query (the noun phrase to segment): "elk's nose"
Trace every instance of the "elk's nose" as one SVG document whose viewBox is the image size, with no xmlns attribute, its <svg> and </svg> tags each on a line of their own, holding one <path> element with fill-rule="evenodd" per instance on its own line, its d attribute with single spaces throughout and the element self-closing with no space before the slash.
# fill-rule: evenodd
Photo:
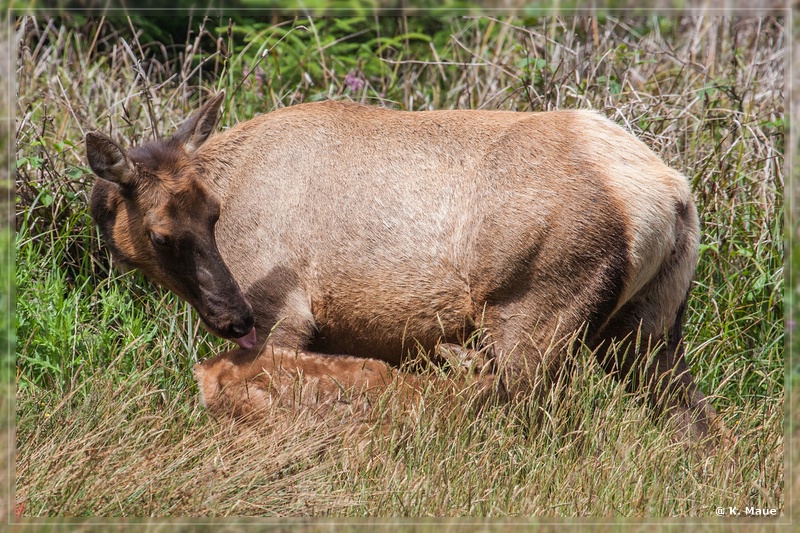
<svg viewBox="0 0 800 533">
<path fill-rule="evenodd" d="M 229 324 L 226 337 L 236 339 L 248 336 L 254 329 L 254 317 L 251 311 L 241 315 L 238 320 L 234 321 Z"/>
</svg>

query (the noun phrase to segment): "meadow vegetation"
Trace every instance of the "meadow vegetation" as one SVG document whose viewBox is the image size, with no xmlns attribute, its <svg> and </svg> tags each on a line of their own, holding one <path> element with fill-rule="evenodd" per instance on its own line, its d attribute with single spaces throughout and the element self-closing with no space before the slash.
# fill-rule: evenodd
<svg viewBox="0 0 800 533">
<path fill-rule="evenodd" d="M 773 18 L 478 17 L 204 18 L 26 17 L 16 19 L 18 99 L 16 105 L 16 323 L 1 343 L 16 343 L 16 487 L 26 516 L 273 516 L 361 517 L 688 516 L 713 524 L 717 506 L 784 509 L 784 46 L 784 20 Z M 572 382 L 538 406 L 526 399 L 474 415 L 469 392 L 452 399 L 430 386 L 419 406 L 407 414 L 386 395 L 378 407 L 389 414 L 377 423 L 280 407 L 249 426 L 209 416 L 199 404 L 191 365 L 227 346 L 204 331 L 192 309 L 173 295 L 153 286 L 139 274 L 117 271 L 88 216 L 88 192 L 94 180 L 84 158 L 83 136 L 96 128 L 127 145 L 169 135 L 200 103 L 223 88 L 227 94 L 221 128 L 286 105 L 332 98 L 409 110 L 463 108 L 532 111 L 571 108 L 593 108 L 630 130 L 691 181 L 703 225 L 700 261 L 686 316 L 687 356 L 693 373 L 736 438 L 733 444 L 708 455 L 672 442 L 662 425 L 653 423 L 641 400 L 602 373 L 590 353 L 580 352 Z M 532 426 L 530 412 L 544 408 L 547 415 Z"/>
</svg>

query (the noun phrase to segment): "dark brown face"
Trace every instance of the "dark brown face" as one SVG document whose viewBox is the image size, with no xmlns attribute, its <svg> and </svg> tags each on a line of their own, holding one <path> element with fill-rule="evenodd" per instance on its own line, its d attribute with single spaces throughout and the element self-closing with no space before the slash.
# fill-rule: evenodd
<svg viewBox="0 0 800 533">
<path fill-rule="evenodd" d="M 139 269 L 151 280 L 173 291 L 195 308 L 211 331 L 222 337 L 235 339 L 246 336 L 254 324 L 252 310 L 219 253 L 214 234 L 214 226 L 219 215 L 219 201 L 200 186 L 192 191 L 185 191 L 174 196 L 163 191 L 127 189 L 99 180 L 93 188 L 91 207 L 92 216 L 101 229 L 103 237 L 117 259 L 125 264 Z"/>
<path fill-rule="evenodd" d="M 173 291 L 195 308 L 210 331 L 219 336 L 235 340 L 247 349 L 255 343 L 254 320 L 252 309 L 222 258 L 217 247 L 214 229 L 220 213 L 220 200 L 203 182 L 192 162 L 192 150 L 199 146 L 196 133 L 187 140 L 185 125 L 174 138 L 132 149 L 129 155 L 107 137 L 92 132 L 86 138 L 88 159 L 93 170 L 100 178 L 93 187 L 91 198 L 91 215 L 100 228 L 103 238 L 118 261 L 141 270 L 151 280 Z M 198 122 L 196 116 L 187 123 Z M 200 113 L 208 112 L 208 104 Z"/>
</svg>

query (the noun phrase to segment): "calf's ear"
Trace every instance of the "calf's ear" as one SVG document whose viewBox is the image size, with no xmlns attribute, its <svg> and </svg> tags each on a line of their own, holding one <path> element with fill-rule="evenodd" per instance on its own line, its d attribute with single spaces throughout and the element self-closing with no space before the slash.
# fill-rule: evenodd
<svg viewBox="0 0 800 533">
<path fill-rule="evenodd" d="M 95 174 L 101 179 L 121 185 L 131 185 L 133 177 L 133 168 L 123 149 L 108 137 L 96 132 L 89 132 L 85 136 L 87 158 L 90 166 Z"/>
</svg>

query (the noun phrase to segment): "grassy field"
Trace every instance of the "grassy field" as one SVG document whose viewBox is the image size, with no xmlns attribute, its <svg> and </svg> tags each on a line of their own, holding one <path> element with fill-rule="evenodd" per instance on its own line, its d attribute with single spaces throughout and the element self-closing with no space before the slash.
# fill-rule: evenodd
<svg viewBox="0 0 800 533">
<path fill-rule="evenodd" d="M 32 517 L 312 516 L 317 517 L 690 517 L 698 523 L 720 523 L 716 508 L 753 506 L 785 512 L 784 461 L 784 30 L 782 19 L 650 18 L 305 18 L 231 22 L 226 18 L 170 18 L 170 24 L 146 19 L 25 17 L 17 20 L 16 189 L 16 499 Z M 546 403 L 547 415 L 537 427 L 528 426 L 529 400 L 471 415 L 469 393 L 452 399 L 431 386 L 419 407 L 407 414 L 388 397 L 389 425 L 278 407 L 255 425 L 212 419 L 200 406 L 190 368 L 198 360 L 220 351 L 225 343 L 205 333 L 191 308 L 135 273 L 120 274 L 101 245 L 87 211 L 87 194 L 93 180 L 84 157 L 83 134 L 97 128 L 127 144 L 169 134 L 204 98 L 223 88 L 228 93 L 221 128 L 279 107 L 326 98 L 348 99 L 400 109 L 482 108 L 527 111 L 592 107 L 633 132 L 691 181 L 702 222 L 701 257 L 686 319 L 687 355 L 694 374 L 735 436 L 735 444 L 710 455 L 685 450 L 649 419 L 640 401 L 602 373 L 590 355 L 582 352 L 572 384 Z"/>
</svg>

